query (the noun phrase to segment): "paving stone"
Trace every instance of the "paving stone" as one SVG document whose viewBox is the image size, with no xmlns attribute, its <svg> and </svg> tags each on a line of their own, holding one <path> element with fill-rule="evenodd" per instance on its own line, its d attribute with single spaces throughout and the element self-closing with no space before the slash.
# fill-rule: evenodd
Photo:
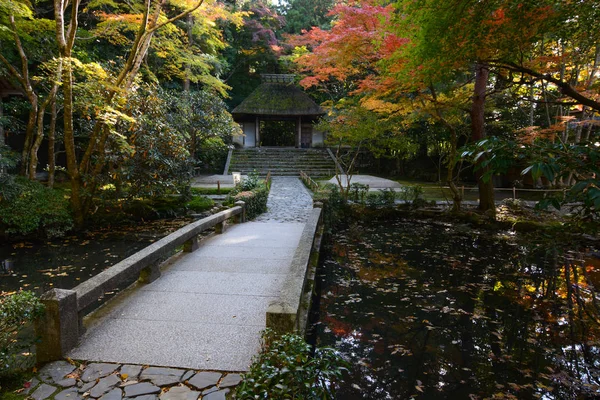
<svg viewBox="0 0 600 400">
<path fill-rule="evenodd" d="M 180 369 L 170 368 L 154 367 L 150 367 L 145 369 L 142 371 L 141 379 L 144 379 L 144 376 L 151 375 L 161 375 L 176 376 L 181 377 L 185 371 L 186 370 Z"/>
<path fill-rule="evenodd" d="M 205 388 L 216 385 L 221 376 L 221 373 L 211 372 L 201 372 L 196 374 L 190 379 L 189 378 L 188 384 L 199 390 L 205 389 Z"/>
<path fill-rule="evenodd" d="M 128 377 L 127 380 L 136 380 L 139 376 L 142 369 L 142 366 L 136 365 L 123 365 L 121 368 L 120 373 L 122 375 L 126 373 Z"/>
<path fill-rule="evenodd" d="M 123 399 L 125 400 L 131 399 L 140 400 L 157 400 L 159 396 L 151 394 L 153 395 L 143 395 L 136 397 L 128 398 Z"/>
<path fill-rule="evenodd" d="M 194 371 L 188 371 L 182 376 L 181 381 L 182 382 L 189 380 L 195 373 Z"/>
<path fill-rule="evenodd" d="M 170 376 L 166 375 L 168 376 L 151 376 L 150 381 L 154 384 L 161 387 L 167 386 L 171 386 L 175 384 L 180 383 L 180 378 L 176 376 Z"/>
<path fill-rule="evenodd" d="M 54 398 L 54 400 L 69 400 L 82 399 L 82 397 L 78 392 L 77 388 L 73 387 L 66 389 L 57 394 Z"/>
<path fill-rule="evenodd" d="M 254 221 L 259 222 L 299 222 L 306 223 L 313 207 L 312 202 L 312 197 L 299 178 L 295 177 L 285 177 L 277 176 L 273 177 L 272 184 L 267 203 L 267 211 L 257 217 Z"/>
<path fill-rule="evenodd" d="M 213 392 L 202 397 L 202 400 L 226 400 L 226 395 L 228 394 L 230 390 L 228 389 L 224 389 L 214 392 Z"/>
<path fill-rule="evenodd" d="M 74 378 L 69 378 L 61 380 L 60 380 L 56 382 L 57 385 L 64 388 L 69 388 L 74 386 L 77 384 L 77 380 Z"/>
<path fill-rule="evenodd" d="M 44 384 L 40 385 L 33 393 L 31 396 L 34 400 L 43 400 L 51 396 L 57 389 L 56 387 L 50 385 L 44 383 Z"/>
<path fill-rule="evenodd" d="M 242 379 L 241 375 L 237 374 L 227 374 L 222 380 L 219 384 L 220 389 L 221 388 L 226 388 L 238 385 L 241 381 Z"/>
<path fill-rule="evenodd" d="M 166 392 L 164 392 L 159 396 L 160 400 L 197 400 L 200 395 L 200 392 L 192 390 L 186 386 L 177 386 L 173 387 Z"/>
<path fill-rule="evenodd" d="M 160 392 L 160 388 L 148 382 L 144 382 L 125 387 L 125 397 L 135 397 L 150 394 L 155 394 Z"/>
<path fill-rule="evenodd" d="M 23 392 L 24 394 L 28 394 L 35 389 L 40 382 L 36 377 L 34 377 L 29 381 L 24 384 L 24 388 Z M 27 383 L 29 384 L 28 387 L 25 387 L 25 384 Z"/>
<path fill-rule="evenodd" d="M 213 386 L 203 391 L 202 394 L 204 396 L 208 394 L 212 393 L 219 390 L 219 388 L 215 386 Z"/>
<path fill-rule="evenodd" d="M 54 383 L 63 380 L 64 377 L 74 371 L 76 367 L 66 361 L 61 360 L 50 363 L 41 368 L 39 374 L 40 378 L 44 381 L 50 383 Z"/>
<path fill-rule="evenodd" d="M 123 394 L 122 390 L 118 388 L 114 388 L 102 396 L 99 400 L 121 400 Z"/>
<path fill-rule="evenodd" d="M 109 375 L 115 371 L 119 366 L 118 364 L 106 363 L 93 363 L 88 365 L 84 371 L 82 377 L 81 375 L 81 380 L 85 382 L 89 382 Z"/>
<path fill-rule="evenodd" d="M 98 398 L 105 394 L 116 386 L 121 382 L 120 378 L 115 374 L 103 378 L 98 381 L 97 385 L 92 388 L 90 392 L 90 396 L 94 398 Z"/>
<path fill-rule="evenodd" d="M 93 388 L 96 384 L 96 381 L 92 381 L 84 384 L 78 389 L 79 393 L 84 393 L 88 391 Z"/>
</svg>

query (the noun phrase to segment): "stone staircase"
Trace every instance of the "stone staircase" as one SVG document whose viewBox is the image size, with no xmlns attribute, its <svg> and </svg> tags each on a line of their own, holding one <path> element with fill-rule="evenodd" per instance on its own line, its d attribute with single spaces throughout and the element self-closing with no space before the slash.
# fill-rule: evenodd
<svg viewBox="0 0 600 400">
<path fill-rule="evenodd" d="M 228 173 L 235 172 L 240 172 L 245 175 L 256 170 L 261 176 L 265 176 L 269 170 L 272 176 L 299 176 L 301 171 L 303 171 L 313 178 L 331 178 L 335 173 L 335 163 L 325 149 L 267 148 L 260 148 L 238 149 L 234 150 L 231 159 Z"/>
</svg>

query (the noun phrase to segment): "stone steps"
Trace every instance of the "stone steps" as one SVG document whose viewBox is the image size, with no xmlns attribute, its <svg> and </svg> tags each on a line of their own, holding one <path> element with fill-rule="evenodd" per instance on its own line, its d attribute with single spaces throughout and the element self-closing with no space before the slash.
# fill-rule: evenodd
<svg viewBox="0 0 600 400">
<path fill-rule="evenodd" d="M 256 171 L 261 175 L 265 175 L 270 171 L 273 176 L 299 176 L 301 170 L 313 177 L 328 177 L 335 174 L 335 164 L 329 155 L 326 150 L 318 149 L 262 149 L 254 149 L 234 150 L 232 157 L 229 172 L 235 171 L 243 174 L 247 174 Z"/>
</svg>

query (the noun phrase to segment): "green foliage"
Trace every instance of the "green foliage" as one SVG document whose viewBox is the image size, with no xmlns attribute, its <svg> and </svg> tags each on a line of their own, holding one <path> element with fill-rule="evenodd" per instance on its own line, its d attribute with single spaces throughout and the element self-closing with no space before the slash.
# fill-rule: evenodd
<svg viewBox="0 0 600 400">
<path fill-rule="evenodd" d="M 313 201 L 318 202 L 322 202 L 324 206 L 323 211 L 324 226 L 325 226 L 327 230 L 331 232 L 344 218 L 347 205 L 347 202 L 340 190 L 338 185 L 330 183 L 328 183 L 319 190 L 314 193 Z"/>
<path fill-rule="evenodd" d="M 207 90 L 186 92 L 176 91 L 162 91 L 160 95 L 165 101 L 169 110 L 167 117 L 169 125 L 182 134 L 187 135 L 189 142 L 189 150 L 202 169 L 209 171 L 222 172 L 228 152 L 228 147 L 232 142 L 232 137 L 241 134 L 240 127 L 233 119 L 221 97 Z"/>
<path fill-rule="evenodd" d="M 33 340 L 25 338 L 22 333 L 27 327 L 31 328 L 31 323 L 38 317 L 42 315 L 44 308 L 36 296 L 32 292 L 22 291 L 17 293 L 6 295 L 0 298 L 0 377 L 15 373 L 25 368 L 30 367 L 33 361 L 30 356 L 24 355 L 30 352 Z"/>
<path fill-rule="evenodd" d="M 188 148 L 189 136 L 171 124 L 173 116 L 168 107 L 170 98 L 161 91 L 149 86 L 144 86 L 130 96 L 127 106 L 127 113 L 135 120 L 134 124 L 122 122 L 117 125 L 115 135 L 111 137 L 109 144 L 111 150 L 106 158 L 110 166 L 107 174 L 100 178 L 105 180 L 101 184 L 113 184 L 116 189 L 115 196 L 124 198 L 147 197 L 157 197 L 180 191 L 189 185 L 192 172 L 192 162 Z"/>
<path fill-rule="evenodd" d="M 399 193 L 399 197 L 406 202 L 414 206 L 418 206 L 424 202 L 423 196 L 424 190 L 421 185 L 407 185 L 402 187 Z"/>
<path fill-rule="evenodd" d="M 319 348 L 312 354 L 311 347 L 299 335 L 287 334 L 278 337 L 272 330 L 266 330 L 262 336 L 262 351 L 254 360 L 248 373 L 244 374 L 244 380 L 236 389 L 236 397 L 242 400 L 251 399 L 287 399 L 318 400 L 335 399 L 335 384 L 342 379 L 343 372 L 347 370 L 347 364 L 335 350 L 327 348 Z"/>
<path fill-rule="evenodd" d="M 352 183 L 350 186 L 349 195 L 349 199 L 359 203 L 364 204 L 365 202 L 365 198 L 369 192 L 369 185 L 367 185 L 359 183 Z"/>
<path fill-rule="evenodd" d="M 202 196 L 194 196 L 190 201 L 186 203 L 186 207 L 191 210 L 198 212 L 206 211 L 214 206 L 214 202 L 212 199 Z"/>
<path fill-rule="evenodd" d="M 592 141 L 571 144 L 543 139 L 537 139 L 525 145 L 518 141 L 508 138 L 490 138 L 476 143 L 464 150 L 462 156 L 474 160 L 485 155 L 486 160 L 481 167 L 488 166 L 490 170 L 485 178 L 490 179 L 492 175 L 506 172 L 511 167 L 523 167 L 521 175 L 530 175 L 534 181 L 544 177 L 550 185 L 555 185 L 561 181 L 569 185 L 569 179 L 576 180 L 574 184 L 566 188 L 564 193 L 546 197 L 537 204 L 539 208 L 545 209 L 551 206 L 558 209 L 568 205 L 575 223 L 593 231 L 597 230 L 600 219 L 600 149 Z"/>
<path fill-rule="evenodd" d="M 26 235 L 35 234 L 46 237 L 56 237 L 71 229 L 73 225 L 72 217 L 68 207 L 68 203 L 63 194 L 59 191 L 47 188 L 40 183 L 19 177 L 15 179 L 11 189 L 10 198 L 0 198 L 0 230 L 7 234 L 17 234 Z"/>
<path fill-rule="evenodd" d="M 260 180 L 259 175 L 257 171 L 253 171 L 245 178 L 240 182 L 238 189 L 238 191 L 250 191 L 258 187 L 260 183 Z"/>
<path fill-rule="evenodd" d="M 267 204 L 269 192 L 269 188 L 263 183 L 262 183 L 250 190 L 237 192 L 233 197 L 233 202 L 238 201 L 245 201 L 246 215 L 247 219 L 251 220 L 255 218 L 259 215 L 267 211 Z"/>
</svg>

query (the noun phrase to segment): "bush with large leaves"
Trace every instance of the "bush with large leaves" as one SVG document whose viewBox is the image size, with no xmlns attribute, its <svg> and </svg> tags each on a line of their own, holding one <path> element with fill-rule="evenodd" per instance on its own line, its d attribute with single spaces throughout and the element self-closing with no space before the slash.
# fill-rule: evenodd
<svg viewBox="0 0 600 400">
<path fill-rule="evenodd" d="M 31 357 L 30 348 L 33 343 L 33 336 L 22 335 L 24 330 L 31 327 L 31 323 L 43 313 L 43 306 L 38 299 L 33 293 L 26 291 L 16 293 L 7 295 L 0 295 L 0 379 L 32 365 L 30 364 L 34 361 Z"/>
</svg>

